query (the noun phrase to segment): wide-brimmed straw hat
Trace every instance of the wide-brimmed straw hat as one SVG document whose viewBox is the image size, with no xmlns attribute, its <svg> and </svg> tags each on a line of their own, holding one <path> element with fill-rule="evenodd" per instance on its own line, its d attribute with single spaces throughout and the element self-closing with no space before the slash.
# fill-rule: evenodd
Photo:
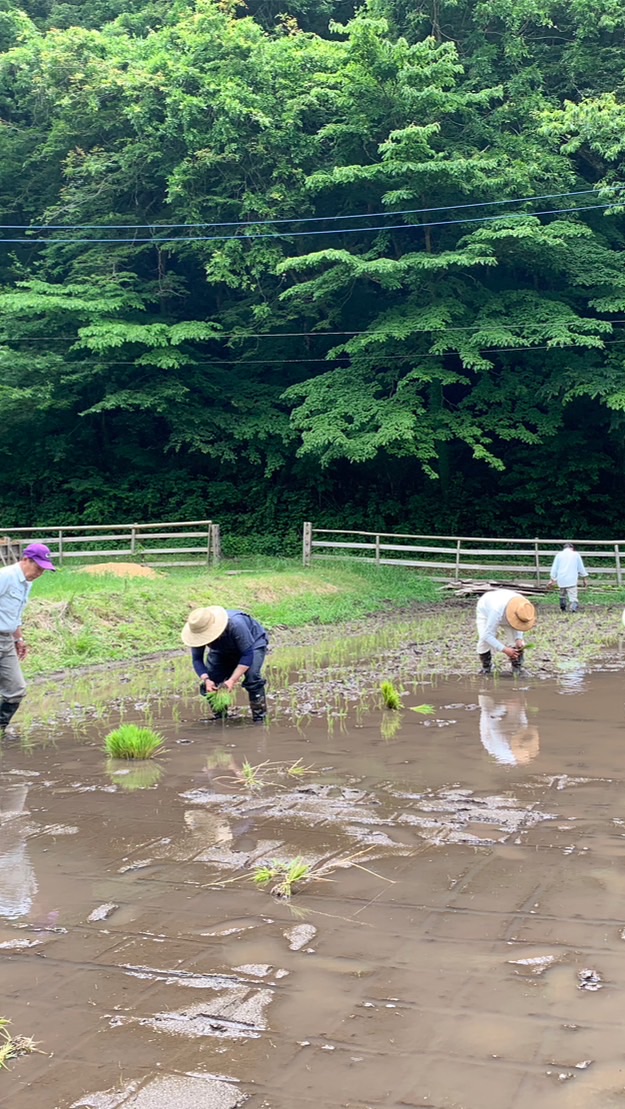
<svg viewBox="0 0 625 1109">
<path fill-rule="evenodd" d="M 190 613 L 187 621 L 181 633 L 181 637 L 184 644 L 191 647 L 208 645 L 218 638 L 224 631 L 228 622 L 228 615 L 226 609 L 220 606 L 210 606 L 202 608 L 195 609 Z"/>
<path fill-rule="evenodd" d="M 505 614 L 508 624 L 517 631 L 527 631 L 534 627 L 537 619 L 536 610 L 533 604 L 524 597 L 519 595 L 512 598 L 508 603 Z"/>
</svg>

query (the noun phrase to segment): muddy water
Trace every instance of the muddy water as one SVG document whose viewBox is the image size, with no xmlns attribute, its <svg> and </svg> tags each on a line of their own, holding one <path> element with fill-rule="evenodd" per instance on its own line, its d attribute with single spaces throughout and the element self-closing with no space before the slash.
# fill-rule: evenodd
<svg viewBox="0 0 625 1109">
<path fill-rule="evenodd" d="M 27 750 L 5 741 L 0 763 L 0 1013 L 11 1017 L 15 1031 L 38 1040 L 43 1053 L 21 1058 L 0 1075 L 0 1102 L 16 1109 L 210 1109 L 230 1109 L 245 1100 L 254 1109 L 425 1107 L 436 1109 L 605 1109 L 625 1105 L 625 1051 L 621 1030 L 625 983 L 625 803 L 622 675 L 571 671 L 559 684 L 501 681 L 486 688 L 468 680 L 422 687 L 399 718 L 373 711 L 329 731 L 320 720 L 295 727 L 205 724 L 202 705 L 192 705 L 177 724 L 158 721 L 169 740 L 160 764 L 120 773 L 99 752 L 104 724 L 82 740 L 68 734 Z M 313 865 L 313 877 L 285 902 L 249 880 L 257 864 L 298 857 Z M 259 787 L 250 791 L 241 778 L 243 759 L 258 767 Z M 297 778 L 284 771 L 299 759 L 311 771 Z M 409 710 L 423 700 L 436 706 L 427 718 Z"/>
</svg>

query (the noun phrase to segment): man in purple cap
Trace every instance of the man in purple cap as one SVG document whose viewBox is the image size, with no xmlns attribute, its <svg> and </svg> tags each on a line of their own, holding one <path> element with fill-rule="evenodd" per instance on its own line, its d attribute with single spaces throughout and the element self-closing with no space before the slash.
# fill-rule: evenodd
<svg viewBox="0 0 625 1109">
<path fill-rule="evenodd" d="M 42 575 L 45 570 L 55 571 L 49 548 L 41 543 L 31 543 L 23 552 L 21 560 L 0 570 L 0 733 L 5 730 L 18 708 L 26 692 L 26 686 L 20 663 L 26 657 L 27 649 L 22 633 L 22 616 L 28 600 L 32 582 Z"/>
</svg>

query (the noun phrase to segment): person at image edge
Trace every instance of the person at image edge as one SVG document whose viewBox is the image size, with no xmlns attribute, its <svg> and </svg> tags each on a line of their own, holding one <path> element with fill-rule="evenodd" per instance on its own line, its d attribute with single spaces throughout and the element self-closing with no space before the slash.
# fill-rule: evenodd
<svg viewBox="0 0 625 1109">
<path fill-rule="evenodd" d="M 26 658 L 27 646 L 22 633 L 22 619 L 33 582 L 47 570 L 55 571 L 49 548 L 42 543 L 35 542 L 26 547 L 19 562 L 0 569 L 0 732 L 4 731 L 10 723 L 26 693 L 26 685 L 20 663 Z"/>
</svg>

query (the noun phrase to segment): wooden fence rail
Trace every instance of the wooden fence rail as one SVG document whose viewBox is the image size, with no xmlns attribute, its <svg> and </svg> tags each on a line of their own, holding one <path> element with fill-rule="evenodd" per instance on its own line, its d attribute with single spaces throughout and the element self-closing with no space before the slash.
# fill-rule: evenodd
<svg viewBox="0 0 625 1109">
<path fill-rule="evenodd" d="M 183 566 L 216 565 L 220 558 L 220 538 L 219 525 L 210 520 L 169 522 L 89 525 L 56 527 L 44 526 L 0 530 L 0 564 L 8 564 L 17 560 L 30 542 L 37 541 L 46 543 L 59 567 L 71 559 L 91 560 L 132 559 L 148 566 Z"/>
<path fill-rule="evenodd" d="M 429 572 L 438 580 L 460 579 L 466 577 L 495 577 L 502 574 L 522 580 L 531 580 L 538 584 L 548 582 L 553 557 L 562 547 L 564 539 L 467 537 L 374 532 L 337 529 L 314 528 L 311 522 L 305 522 L 303 530 L 303 564 L 309 566 L 318 559 L 356 559 L 372 561 L 377 565 L 393 565 L 412 566 Z M 623 583 L 622 557 L 625 553 L 625 540 L 591 540 L 573 539 L 591 577 L 611 580 L 620 587 Z"/>
</svg>

